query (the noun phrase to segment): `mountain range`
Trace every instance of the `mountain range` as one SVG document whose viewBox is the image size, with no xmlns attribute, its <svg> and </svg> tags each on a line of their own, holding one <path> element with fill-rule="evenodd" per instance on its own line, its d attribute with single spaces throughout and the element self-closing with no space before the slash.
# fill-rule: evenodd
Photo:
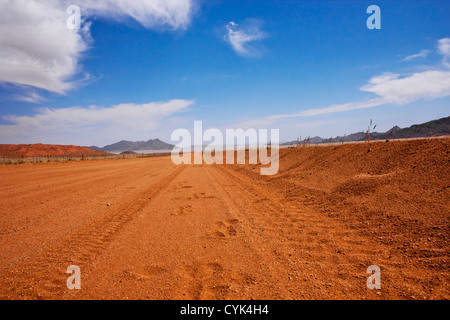
<svg viewBox="0 0 450 320">
<path fill-rule="evenodd" d="M 158 139 L 151 139 L 147 141 L 135 141 L 137 142 L 123 140 L 119 142 L 109 145 L 105 146 L 101 148 L 94 146 L 88 147 L 94 150 L 98 150 L 111 153 L 118 153 L 126 151 L 133 151 L 156 150 L 173 150 L 174 145 L 169 144 L 162 141 Z"/>
<path fill-rule="evenodd" d="M 420 124 L 416 124 L 406 128 L 401 128 L 396 126 L 385 132 L 370 132 L 372 140 L 399 139 L 424 137 L 439 136 L 445 136 L 450 135 L 450 116 L 436 120 L 435 120 Z M 366 132 L 360 132 L 354 133 L 347 135 L 330 138 L 323 138 L 318 136 L 314 137 L 309 137 L 302 140 L 296 140 L 284 143 L 280 145 L 293 145 L 309 143 L 312 144 L 344 142 L 365 141 L 366 136 Z"/>
<path fill-rule="evenodd" d="M 416 124 L 406 128 L 401 128 L 396 126 L 385 132 L 371 132 L 371 140 L 399 139 L 438 136 L 443 136 L 450 135 L 450 116 L 436 120 L 420 124 Z M 123 140 L 113 144 L 102 147 L 93 146 L 89 147 L 90 149 L 112 153 L 120 153 L 126 151 L 128 151 L 172 150 L 174 145 L 166 143 L 158 139 L 151 139 L 147 141 L 127 141 Z M 301 140 L 296 140 L 289 142 L 283 143 L 280 145 L 294 145 L 307 143 L 314 144 L 340 142 L 364 141 L 366 137 L 366 132 L 362 131 L 347 135 L 334 137 L 334 138 L 311 137 Z"/>
</svg>

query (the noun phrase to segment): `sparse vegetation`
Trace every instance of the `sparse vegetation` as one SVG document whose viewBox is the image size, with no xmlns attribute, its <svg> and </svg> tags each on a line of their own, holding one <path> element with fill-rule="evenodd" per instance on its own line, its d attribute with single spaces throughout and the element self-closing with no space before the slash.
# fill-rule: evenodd
<svg viewBox="0 0 450 320">
<path fill-rule="evenodd" d="M 371 132 L 376 129 L 377 125 L 376 124 L 372 126 L 373 123 L 371 118 L 371 120 L 367 130 L 365 134 L 365 141 L 366 143 L 370 143 L 372 139 L 372 134 Z"/>
<path fill-rule="evenodd" d="M 325 139 L 318 136 L 310 139 L 310 143 L 316 144 L 329 143 L 342 143 L 347 142 L 384 140 L 416 138 L 425 138 L 446 136 L 450 136 L 450 117 L 447 117 L 415 125 L 405 128 L 401 128 L 397 126 L 392 127 L 391 129 L 385 132 L 375 132 L 374 130 L 376 126 L 369 125 L 369 128 L 356 133 L 352 133 L 348 135 L 340 136 L 331 139 Z M 296 140 L 282 144 L 285 145 L 291 145 L 299 147 L 305 145 L 307 145 L 306 140 L 301 140 L 301 136 Z"/>
<path fill-rule="evenodd" d="M 304 146 L 309 146 L 310 144 L 311 138 L 309 135 L 304 141 Z"/>
<path fill-rule="evenodd" d="M 301 145 L 301 136 L 297 138 L 297 144 L 296 146 L 298 149 Z"/>
<path fill-rule="evenodd" d="M 431 137 L 429 138 L 438 136 L 438 131 L 433 131 L 433 128 L 431 126 L 431 122 L 427 127 L 428 131 L 426 135 L 427 139 L 429 137 Z"/>
</svg>

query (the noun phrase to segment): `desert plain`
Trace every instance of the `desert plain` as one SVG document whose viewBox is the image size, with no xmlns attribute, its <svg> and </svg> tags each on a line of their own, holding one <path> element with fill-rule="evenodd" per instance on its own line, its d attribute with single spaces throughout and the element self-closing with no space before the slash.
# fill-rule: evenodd
<svg viewBox="0 0 450 320">
<path fill-rule="evenodd" d="M 275 176 L 260 176 L 260 165 L 173 165 L 170 156 L 148 158 L 57 162 L 0 166 L 0 299 L 149 299 L 153 300 L 192 299 L 266 299 L 285 300 L 310 299 L 448 299 L 450 295 L 450 228 L 450 137 L 399 141 L 341 144 L 280 149 L 280 171 Z M 81 272 L 81 290 L 67 289 L 67 267 L 77 265 Z M 367 267 L 378 265 L 381 271 L 381 289 L 369 290 Z"/>
</svg>

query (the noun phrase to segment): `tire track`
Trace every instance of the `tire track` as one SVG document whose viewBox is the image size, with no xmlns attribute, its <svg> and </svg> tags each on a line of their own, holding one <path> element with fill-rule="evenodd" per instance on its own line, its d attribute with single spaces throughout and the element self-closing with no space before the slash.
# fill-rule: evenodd
<svg viewBox="0 0 450 320">
<path fill-rule="evenodd" d="M 50 182 L 42 182 L 42 188 L 36 189 L 36 185 L 24 184 L 18 185 L 16 184 L 10 187 L 4 186 L 1 187 L 1 192 L 5 194 L 7 193 L 10 199 L 14 197 L 23 198 L 23 195 L 32 192 L 37 195 L 45 194 L 49 188 L 53 192 L 57 192 L 63 194 L 68 190 L 73 190 L 80 186 L 90 183 L 97 183 L 103 181 L 107 181 L 123 174 L 130 174 L 139 173 L 143 168 L 129 165 L 119 170 L 115 167 L 107 168 L 108 172 L 104 172 L 101 168 L 94 170 L 92 169 L 88 171 L 78 167 L 72 174 L 70 181 L 67 181 L 67 172 L 62 172 L 55 177 L 47 177 L 47 179 L 51 179 Z M 140 166 L 145 167 L 143 162 Z"/>
<path fill-rule="evenodd" d="M 278 252 L 282 239 L 278 233 L 269 235 L 263 232 L 271 222 L 265 219 L 263 212 L 269 206 L 265 203 L 256 204 L 254 200 L 267 193 L 262 192 L 258 194 L 251 186 L 226 173 L 222 167 L 216 166 L 211 166 L 207 173 L 227 212 L 227 220 L 218 222 L 219 230 L 218 240 L 234 240 L 233 250 L 242 257 L 246 257 L 245 262 L 241 261 L 238 270 L 245 273 L 247 281 L 241 281 L 241 294 L 246 293 L 238 299 L 295 299 L 294 291 L 296 290 L 292 275 L 291 261 L 280 259 Z M 278 204 L 270 204 L 272 211 Z"/>
<path fill-rule="evenodd" d="M 20 206 L 20 214 L 16 214 L 15 219 L 20 220 L 21 227 L 13 229 L 3 226 L 4 230 L 9 230 L 0 234 L 0 240 L 4 240 L 13 238 L 14 244 L 10 245 L 10 250 L 15 251 L 14 259 L 0 268 L 0 274 L 15 265 L 28 259 L 46 248 L 50 248 L 63 238 L 70 234 L 75 232 L 84 225 L 99 218 L 90 216 L 82 218 L 82 221 L 75 222 L 69 231 L 57 232 L 55 234 L 49 235 L 47 241 L 35 246 L 36 241 L 32 238 L 37 238 L 42 236 L 42 230 L 46 230 L 59 222 L 60 216 L 59 212 L 66 206 L 73 207 L 82 205 L 90 207 L 88 203 L 90 192 L 96 192 L 96 196 L 107 193 L 107 189 L 98 190 L 97 185 L 91 185 L 93 179 L 86 179 L 85 175 L 85 183 L 79 186 L 84 187 L 83 194 L 83 201 L 77 204 L 72 204 L 73 193 L 69 191 L 60 193 L 60 189 L 52 189 L 47 191 L 51 195 L 58 194 L 58 198 L 53 200 L 46 206 L 45 210 L 40 209 L 32 211 L 27 207 Z M 170 167 L 166 166 L 151 172 L 150 177 L 159 176 L 163 176 L 166 172 L 172 170 Z M 148 180 L 145 176 L 134 180 L 125 182 L 121 187 L 132 184 L 141 179 Z M 99 177 L 96 182 L 108 181 Z M 139 168 L 142 172 L 142 166 L 147 163 L 140 163 Z M 134 174 L 137 168 L 133 168 L 130 173 Z M 35 199 L 37 191 L 30 196 Z M 126 171 L 121 169 L 117 171 L 120 173 Z M 112 174 L 108 171 L 107 175 L 108 177 Z M 15 205 L 13 210 L 17 210 L 17 205 Z M 7 201 L 12 201 L 9 197 Z M 25 219 L 26 224 L 22 223 Z M 68 219 L 63 222 L 67 223 Z"/>
<path fill-rule="evenodd" d="M 241 210 L 247 211 L 248 218 L 252 221 L 251 225 L 259 230 L 264 229 L 264 231 L 269 232 L 275 236 L 284 236 L 286 227 L 291 226 L 296 222 L 291 216 L 290 212 L 295 211 L 297 208 L 285 202 L 275 192 L 269 193 L 256 185 L 255 181 L 249 182 L 223 167 L 215 166 L 216 172 L 221 175 L 221 181 L 228 181 L 229 185 L 239 189 L 241 197 L 246 198 L 246 206 L 241 206 Z M 228 197 L 231 199 L 236 198 L 228 192 Z M 266 227 L 271 226 L 270 229 Z"/>
<path fill-rule="evenodd" d="M 360 237 L 343 225 L 305 206 L 301 203 L 292 201 L 253 180 L 247 179 L 231 169 L 223 166 L 213 166 L 223 189 L 230 201 L 237 203 L 241 202 L 240 208 L 245 215 L 241 220 L 248 219 L 247 225 L 255 236 L 248 236 L 249 246 L 257 251 L 261 251 L 261 261 L 272 262 L 272 269 L 277 270 L 277 275 L 272 274 L 272 279 L 269 283 L 278 283 L 272 291 L 282 294 L 283 299 L 310 298 L 333 298 L 333 294 L 337 293 L 341 296 L 358 288 L 365 292 L 365 298 L 370 294 L 365 289 L 365 270 L 377 256 L 379 250 L 366 243 L 360 243 Z"/>
<path fill-rule="evenodd" d="M 1 281 L 0 298 L 5 299 L 13 298 L 30 299 L 47 299 L 59 297 L 67 291 L 66 282 L 69 275 L 65 273 L 68 265 L 77 265 L 82 269 L 87 268 L 91 260 L 102 252 L 120 231 L 155 198 L 166 189 L 168 182 L 176 178 L 187 167 L 178 166 L 144 190 L 140 192 L 110 212 L 85 224 L 78 230 L 59 240 L 54 247 L 46 249 L 34 257 L 33 261 L 19 265 L 1 274 Z"/>
</svg>

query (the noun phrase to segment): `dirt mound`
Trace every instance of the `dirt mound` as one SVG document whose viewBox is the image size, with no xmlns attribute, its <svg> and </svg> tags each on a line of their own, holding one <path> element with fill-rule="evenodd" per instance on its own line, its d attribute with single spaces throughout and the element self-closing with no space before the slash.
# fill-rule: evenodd
<svg viewBox="0 0 450 320">
<path fill-rule="evenodd" d="M 16 158 L 39 157 L 71 157 L 94 156 L 99 156 L 108 155 L 108 153 L 101 151 L 93 150 L 86 147 L 82 147 L 70 145 L 54 145 L 34 144 L 30 144 L 26 145 L 23 144 L 19 145 L 0 145 L 0 157 L 9 158 Z"/>
<path fill-rule="evenodd" d="M 280 170 L 278 175 L 265 178 L 267 184 L 277 191 L 282 190 L 286 198 L 292 203 L 303 203 L 357 231 L 361 236 L 369 238 L 384 250 L 386 257 L 385 268 L 391 268 L 405 277 L 413 277 L 413 273 L 420 269 L 425 273 L 433 270 L 442 272 L 448 269 L 450 227 L 450 138 L 436 138 L 398 141 L 305 147 L 280 150 Z M 260 170 L 259 166 L 240 166 L 239 171 L 256 179 Z M 438 277 L 430 281 L 433 287 L 441 287 L 442 283 Z"/>
<path fill-rule="evenodd" d="M 339 207 L 339 215 L 343 215 L 356 208 L 360 215 L 364 213 L 376 213 L 377 219 L 383 219 L 387 216 L 400 216 L 404 219 L 410 219 L 433 225 L 439 221 L 449 221 L 450 177 L 450 138 L 439 138 L 435 139 L 425 139 L 351 144 L 280 149 L 280 170 L 278 175 L 266 178 L 268 183 L 280 189 L 284 188 L 292 195 L 304 197 L 309 194 L 314 195 L 316 202 L 325 201 Z M 251 168 L 246 166 L 239 169 L 243 172 L 252 171 L 247 174 L 258 174 L 259 166 Z"/>
</svg>

